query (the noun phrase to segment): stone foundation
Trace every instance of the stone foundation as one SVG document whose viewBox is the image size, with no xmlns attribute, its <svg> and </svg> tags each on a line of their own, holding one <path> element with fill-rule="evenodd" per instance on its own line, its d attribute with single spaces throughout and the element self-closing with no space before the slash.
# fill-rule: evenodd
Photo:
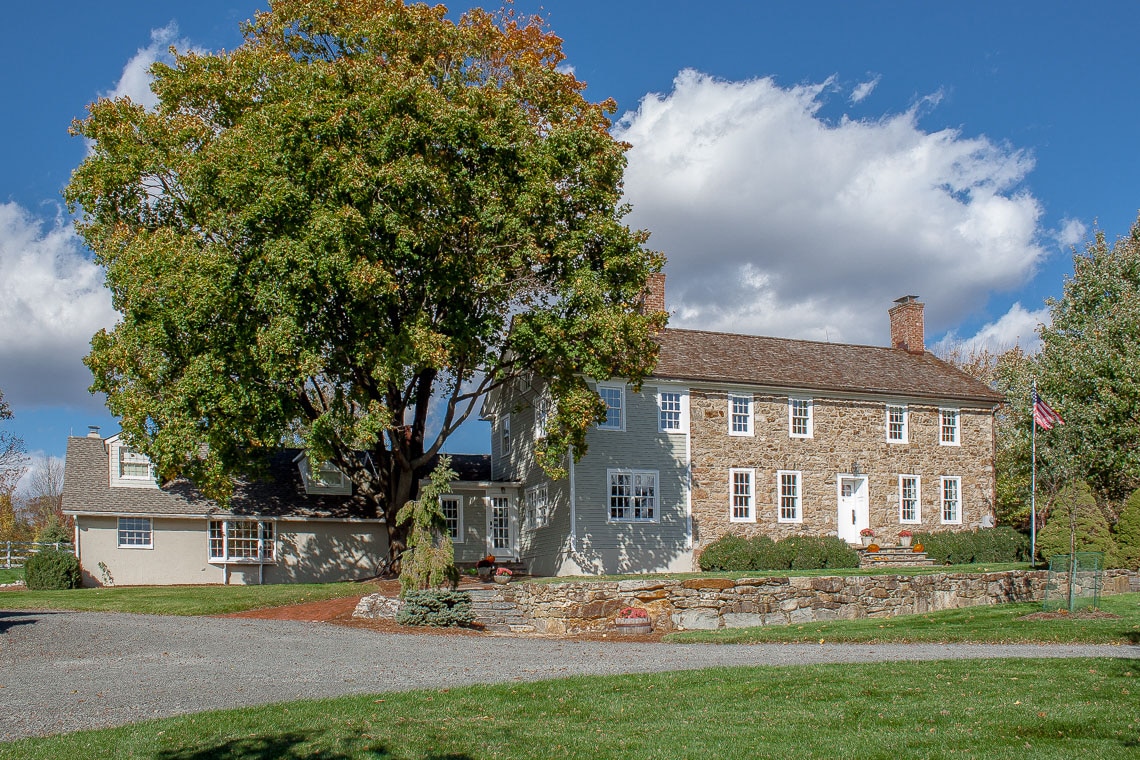
<svg viewBox="0 0 1140 760">
<path fill-rule="evenodd" d="M 696 578 L 684 580 L 641 580 L 553 583 L 513 583 L 493 590 L 504 604 L 514 605 L 519 616 L 540 633 L 561 634 L 610 630 L 619 611 L 628 605 L 648 609 L 656 631 L 729 628 L 806 623 L 818 621 L 883 617 L 1008 602 L 1042 601 L 1048 572 L 1016 570 L 981 574 L 939 573 L 913 576 L 891 575 L 828 577 Z M 1135 572 L 1108 569 L 1104 574 L 1103 595 L 1128 592 Z"/>
</svg>

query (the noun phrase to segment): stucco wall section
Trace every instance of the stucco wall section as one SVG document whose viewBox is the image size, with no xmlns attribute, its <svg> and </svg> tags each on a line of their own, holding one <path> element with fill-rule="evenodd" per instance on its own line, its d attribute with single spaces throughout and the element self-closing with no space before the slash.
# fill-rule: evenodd
<svg viewBox="0 0 1140 760">
<path fill-rule="evenodd" d="M 899 512 L 899 474 L 920 476 L 921 523 L 905 526 L 913 530 L 969 529 L 992 511 L 994 483 L 992 456 L 992 412 L 988 409 L 960 408 L 960 446 L 939 445 L 939 404 L 908 403 L 909 426 L 908 443 L 887 443 L 885 402 L 880 401 L 813 398 L 814 436 L 804 439 L 788 436 L 788 396 L 754 394 L 754 436 L 730 436 L 727 431 L 727 392 L 697 388 L 690 392 L 693 471 L 693 511 L 697 551 L 728 532 L 747 535 L 762 534 L 777 538 L 794 534 L 836 535 L 837 505 L 837 474 L 850 474 L 855 466 L 868 477 L 868 498 L 871 528 L 892 536 L 902 527 Z M 729 517 L 729 468 L 756 468 L 756 523 L 731 523 Z M 779 469 L 802 472 L 802 523 L 777 523 L 777 476 Z M 939 481 L 942 476 L 961 477 L 961 525 L 944 525 L 941 520 Z"/>
</svg>

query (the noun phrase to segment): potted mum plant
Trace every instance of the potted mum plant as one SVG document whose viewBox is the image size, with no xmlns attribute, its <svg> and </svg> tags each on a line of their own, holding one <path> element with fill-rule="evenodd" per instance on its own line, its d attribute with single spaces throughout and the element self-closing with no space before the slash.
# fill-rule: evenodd
<svg viewBox="0 0 1140 760">
<path fill-rule="evenodd" d="M 912 537 L 912 531 L 904 529 L 898 532 L 899 546 L 906 548 L 911 547 Z"/>
<path fill-rule="evenodd" d="M 618 633 L 625 634 L 647 634 L 652 632 L 652 622 L 647 609 L 632 607 L 625 607 L 619 612 L 614 624 Z"/>
<path fill-rule="evenodd" d="M 506 584 L 510 582 L 513 574 L 511 570 L 505 567 L 499 567 L 494 571 L 493 578 L 494 582 L 498 584 Z"/>
<path fill-rule="evenodd" d="M 869 527 L 861 530 L 860 535 L 863 546 L 867 547 L 872 545 L 875 534 L 873 530 Z"/>
</svg>

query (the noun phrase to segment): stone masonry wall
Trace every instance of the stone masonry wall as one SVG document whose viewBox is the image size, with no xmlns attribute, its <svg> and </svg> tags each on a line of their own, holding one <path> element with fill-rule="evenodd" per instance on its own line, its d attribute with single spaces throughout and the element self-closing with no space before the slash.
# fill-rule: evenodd
<svg viewBox="0 0 1140 760">
<path fill-rule="evenodd" d="M 813 438 L 791 438 L 788 431 L 788 396 L 754 394 L 754 436 L 730 436 L 727 431 L 727 392 L 693 389 L 690 396 L 693 477 L 692 508 L 697 552 L 727 532 L 745 535 L 764 534 L 776 539 L 793 534 L 836 535 L 838 505 L 837 474 L 851 474 L 855 463 L 867 479 L 870 525 L 879 535 L 893 537 L 902 526 L 899 511 L 899 474 L 920 477 L 920 523 L 904 526 L 912 530 L 969 529 L 991 513 L 994 489 L 992 413 L 987 409 L 960 408 L 960 446 L 939 445 L 939 405 L 908 403 L 908 443 L 887 443 L 884 402 L 813 398 Z M 729 468 L 755 468 L 756 523 L 730 523 Z M 801 471 L 803 523 L 778 523 L 777 470 Z M 961 477 L 961 523 L 950 525 L 941 522 L 940 477 Z"/>
<path fill-rule="evenodd" d="M 981 574 L 943 573 L 912 576 L 890 575 L 829 577 L 699 578 L 684 580 L 637 580 L 557 583 L 514 583 L 494 589 L 503 604 L 516 605 L 520 615 L 540 633 L 558 634 L 608 630 L 622 608 L 632 606 L 648 609 L 656 631 L 785 625 L 829 620 L 884 617 L 1007 602 L 1042 601 L 1048 572 L 1015 570 Z M 1104 575 L 1103 594 L 1128 592 L 1138 573 L 1121 570 L 1107 570 Z"/>
</svg>

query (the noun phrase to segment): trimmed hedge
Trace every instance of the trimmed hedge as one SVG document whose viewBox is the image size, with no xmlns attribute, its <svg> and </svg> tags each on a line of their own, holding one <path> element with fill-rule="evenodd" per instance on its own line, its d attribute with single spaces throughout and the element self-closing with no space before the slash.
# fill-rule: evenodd
<svg viewBox="0 0 1140 760">
<path fill-rule="evenodd" d="M 396 622 L 402 625 L 419 626 L 454 627 L 470 625 L 474 619 L 470 595 L 465 592 L 442 590 L 415 590 L 405 592 L 402 604 L 396 616 Z"/>
<path fill-rule="evenodd" d="M 855 568 L 859 566 L 859 555 L 842 540 L 834 536 L 790 536 L 775 542 L 767 536 L 744 537 L 729 533 L 711 544 L 700 556 L 700 566 L 703 571 L 767 571 L 842 568 Z"/>
<path fill-rule="evenodd" d="M 913 533 L 912 544 L 922 544 L 928 557 L 938 564 L 999 563 L 1029 561 L 1029 540 L 1025 535 L 1008 526 L 961 532 L 943 531 L 928 533 Z"/>
<path fill-rule="evenodd" d="M 81 583 L 81 573 L 79 561 L 71 551 L 61 551 L 53 549 L 46 549 L 28 557 L 24 567 L 26 588 L 30 590 L 59 590 L 80 588 Z"/>
</svg>

